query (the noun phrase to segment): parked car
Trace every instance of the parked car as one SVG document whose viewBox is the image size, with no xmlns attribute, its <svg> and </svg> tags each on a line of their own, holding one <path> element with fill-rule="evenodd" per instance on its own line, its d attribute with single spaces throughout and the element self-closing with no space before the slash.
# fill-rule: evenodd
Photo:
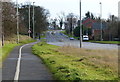
<svg viewBox="0 0 120 82">
<path fill-rule="evenodd" d="M 70 40 L 74 40 L 74 38 L 72 37 L 70 37 Z"/>
<path fill-rule="evenodd" d="M 88 35 L 83 35 L 83 41 L 88 41 L 89 39 Z"/>
</svg>

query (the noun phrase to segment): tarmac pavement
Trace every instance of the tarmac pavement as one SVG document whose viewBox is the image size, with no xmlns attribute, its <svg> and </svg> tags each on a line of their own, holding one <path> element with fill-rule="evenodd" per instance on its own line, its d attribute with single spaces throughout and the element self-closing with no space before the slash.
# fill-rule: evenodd
<svg viewBox="0 0 120 82">
<path fill-rule="evenodd" d="M 25 81 L 29 80 L 30 82 L 36 80 L 36 81 L 47 80 L 53 80 L 52 75 L 45 65 L 43 63 L 41 59 L 36 56 L 32 54 L 32 48 L 31 50 L 32 45 L 36 44 L 34 43 L 27 45 L 26 46 L 22 48 L 21 57 L 20 68 L 19 79 L 17 79 L 21 81 L 23 80 L 27 80 Z M 14 48 L 12 52 L 9 55 L 7 59 L 3 62 L 2 71 L 2 78 L 3 82 L 6 80 L 14 80 L 16 69 L 18 59 L 19 55 L 18 57 L 19 53 L 19 50 L 21 46 L 17 46 L 19 47 Z"/>
</svg>

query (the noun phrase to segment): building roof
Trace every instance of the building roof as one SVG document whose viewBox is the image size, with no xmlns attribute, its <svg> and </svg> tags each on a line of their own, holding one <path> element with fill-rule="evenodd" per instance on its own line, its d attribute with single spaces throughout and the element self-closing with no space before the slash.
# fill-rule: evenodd
<svg viewBox="0 0 120 82">
<path fill-rule="evenodd" d="M 87 18 L 82 20 L 82 24 L 87 27 L 92 27 L 92 25 L 95 21 L 96 23 L 96 21 L 90 18 Z"/>
</svg>

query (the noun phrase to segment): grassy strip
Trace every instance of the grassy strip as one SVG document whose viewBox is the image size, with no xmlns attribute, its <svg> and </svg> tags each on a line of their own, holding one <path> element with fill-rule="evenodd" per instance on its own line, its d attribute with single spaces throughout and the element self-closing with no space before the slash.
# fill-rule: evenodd
<svg viewBox="0 0 120 82">
<path fill-rule="evenodd" d="M 21 44 L 17 44 L 15 43 L 13 44 L 7 44 L 1 48 L 0 49 L 0 50 L 2 54 L 1 53 L 0 58 L 1 56 L 0 61 L 4 60 L 14 47 L 19 45 Z"/>
<path fill-rule="evenodd" d="M 34 42 L 36 41 L 32 39 L 28 39 L 26 40 L 20 41 L 20 43 L 19 44 L 12 42 L 13 43 L 8 42 L 1 48 L 0 49 L 0 54 L 1 52 L 0 57 L 0 63 L 5 60 L 5 59 L 8 55 L 13 49 L 14 47 L 18 46 L 29 43 Z M 1 68 L 1 63 L 0 66 Z M 8 43 L 9 43 L 9 44 L 8 45 Z"/>
<path fill-rule="evenodd" d="M 110 44 L 120 44 L 120 41 L 90 41 L 96 43 L 97 43 Z"/>
<path fill-rule="evenodd" d="M 60 47 L 52 45 L 46 44 L 45 42 L 41 42 L 41 43 L 36 44 L 31 48 L 33 49 L 33 53 L 39 56 L 50 69 L 53 74 L 54 78 L 57 80 L 116 80 L 118 79 L 117 72 L 118 72 L 117 65 L 117 51 L 110 51 L 107 53 L 108 51 L 98 50 L 94 50 L 82 49 L 70 47 Z M 113 54 L 110 54 L 111 53 Z"/>
</svg>

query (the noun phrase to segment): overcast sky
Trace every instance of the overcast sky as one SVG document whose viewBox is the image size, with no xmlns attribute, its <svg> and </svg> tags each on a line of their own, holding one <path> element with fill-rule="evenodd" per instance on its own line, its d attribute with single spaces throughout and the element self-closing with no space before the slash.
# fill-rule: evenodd
<svg viewBox="0 0 120 82">
<path fill-rule="evenodd" d="M 54 18 L 58 17 L 58 13 L 59 15 L 62 11 L 63 12 L 67 15 L 69 13 L 74 13 L 74 14 L 79 16 L 79 0 L 18 0 L 20 4 L 21 3 L 24 3 L 29 1 L 31 2 L 35 2 L 35 5 L 38 5 L 44 7 L 44 8 L 49 10 L 52 18 Z M 102 18 L 108 19 L 106 18 L 110 17 L 108 16 L 112 14 L 113 15 L 118 16 L 118 3 L 120 0 L 81 0 L 82 2 L 82 16 L 85 16 L 85 13 L 88 11 L 92 12 L 94 15 L 98 17 L 100 14 L 100 4 L 98 3 L 102 2 Z M 17 0 L 12 0 L 15 1 Z"/>
</svg>

